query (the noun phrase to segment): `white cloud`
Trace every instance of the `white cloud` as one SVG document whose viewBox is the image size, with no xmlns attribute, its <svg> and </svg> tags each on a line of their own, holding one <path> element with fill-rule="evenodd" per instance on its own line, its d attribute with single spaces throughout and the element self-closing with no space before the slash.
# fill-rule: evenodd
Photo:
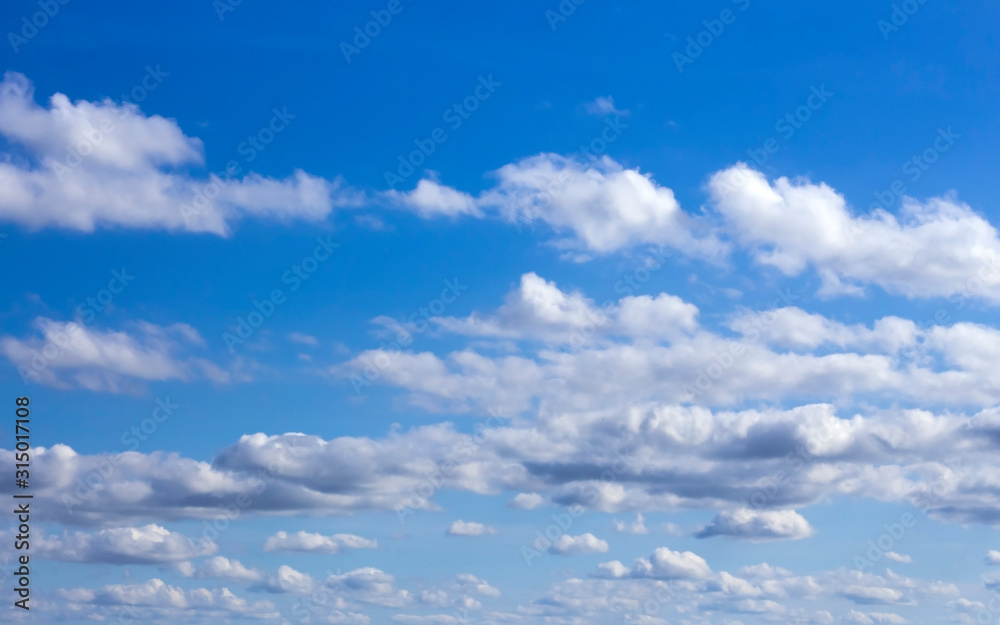
<svg viewBox="0 0 1000 625">
<path fill-rule="evenodd" d="M 479 217 L 483 215 L 476 202 L 470 195 L 442 185 L 433 180 L 423 179 L 418 182 L 416 189 L 408 192 L 401 192 L 394 190 L 387 191 L 386 196 L 391 202 L 413 211 L 425 219 L 440 216 L 454 217 L 464 215 Z"/>
<path fill-rule="evenodd" d="M 473 593 L 493 597 L 500 597 L 501 591 L 484 580 L 480 579 L 473 575 L 469 574 L 459 574 L 455 583 L 455 587 L 461 592 L 468 593 Z"/>
<path fill-rule="evenodd" d="M 884 552 L 884 556 L 887 560 L 900 563 L 912 563 L 912 557 L 908 555 L 904 554 L 900 554 L 892 551 Z"/>
<path fill-rule="evenodd" d="M 342 437 L 330 440 L 299 434 L 244 436 L 208 463 L 169 454 L 127 452 L 120 454 L 81 455 L 64 445 L 36 448 L 31 461 L 46 481 L 35 484 L 35 502 L 46 503 L 53 521 L 82 525 L 121 525 L 150 520 L 213 519 L 219 506 L 251 493 L 245 515 L 341 515 L 367 510 L 397 511 L 435 508 L 434 497 L 416 500 L 411 493 L 444 463 L 452 463 L 438 490 L 500 495 L 504 492 L 544 493 L 547 500 L 562 506 L 578 505 L 617 514 L 653 510 L 730 509 L 750 501 L 762 513 L 735 525 L 743 531 L 770 532 L 803 525 L 776 523 L 764 510 L 807 507 L 829 496 L 911 503 L 937 519 L 966 523 L 1000 524 L 1000 501 L 991 481 L 1000 413 L 995 408 L 971 415 L 895 409 L 840 417 L 832 405 L 811 405 L 788 410 L 769 409 L 713 412 L 701 407 L 651 404 L 615 409 L 544 409 L 531 424 L 497 426 L 481 441 L 446 424 L 418 427 L 382 438 Z M 473 456 L 456 457 L 455 449 L 476 448 Z M 0 461 L 14 463 L 13 451 L 2 451 Z"/>
<path fill-rule="evenodd" d="M 334 207 L 359 205 L 361 195 L 343 188 L 339 180 L 331 182 L 299 171 L 281 181 L 251 173 L 235 179 L 194 179 L 182 171 L 205 164 L 201 140 L 186 136 L 174 120 L 142 114 L 134 104 L 117 104 L 109 99 L 99 102 L 73 101 L 58 92 L 51 97 L 47 107 L 35 103 L 33 86 L 23 75 L 8 71 L 0 84 L 0 136 L 27 149 L 29 160 L 6 152 L 0 164 L 0 218 L 34 229 L 54 227 L 90 232 L 102 227 L 117 227 L 229 234 L 233 223 L 246 216 L 283 221 L 298 219 L 315 222 L 325 219 Z"/>
<path fill-rule="evenodd" d="M 409 591 L 397 589 L 395 585 L 395 577 L 379 569 L 371 567 L 359 568 L 343 574 L 330 575 L 324 583 L 324 586 L 355 602 L 392 608 L 400 608 L 413 604 L 413 598 Z"/>
<path fill-rule="evenodd" d="M 246 567 L 237 560 L 233 560 L 220 556 L 204 559 L 196 565 L 190 562 L 179 563 L 176 568 L 185 576 L 200 579 L 218 579 L 238 581 L 258 581 L 262 579 L 262 574 L 258 571 Z"/>
<path fill-rule="evenodd" d="M 316 587 L 316 581 L 310 575 L 298 571 L 286 565 L 281 565 L 275 574 L 270 576 L 256 588 L 268 592 L 278 594 L 289 594 L 304 595 L 313 591 Z"/>
<path fill-rule="evenodd" d="M 466 214 L 478 216 L 495 215 L 511 223 L 526 224 L 536 221 L 544 222 L 559 235 L 566 235 L 558 244 L 562 247 L 602 254 L 644 244 L 665 245 L 699 257 L 717 258 L 725 252 L 726 247 L 712 236 L 697 234 L 704 227 L 682 211 L 671 190 L 656 183 L 647 175 L 623 167 L 606 156 L 586 164 L 554 154 L 541 154 L 505 166 L 493 173 L 498 183 L 475 198 L 432 180 L 421 180 L 413 191 L 402 193 L 391 191 L 385 194 L 387 201 L 425 216 Z"/>
<path fill-rule="evenodd" d="M 754 541 L 759 540 L 799 540 L 810 536 L 814 533 L 807 520 L 793 510 L 756 510 L 743 508 L 733 511 L 722 511 L 703 529 L 697 535 L 700 539 L 715 536 L 726 536 Z"/>
<path fill-rule="evenodd" d="M 713 175 L 708 186 L 715 206 L 733 237 L 752 250 L 758 263 L 775 267 L 787 275 L 797 275 L 811 266 L 823 281 L 822 295 L 860 294 L 865 284 L 875 284 L 891 293 L 912 297 L 976 296 L 1000 303 L 1000 239 L 994 226 L 953 197 L 934 198 L 923 203 L 905 197 L 898 217 L 882 210 L 863 216 L 853 215 L 844 198 L 828 186 L 803 179 L 790 180 L 783 177 L 770 183 L 765 176 L 742 163 Z"/>
<path fill-rule="evenodd" d="M 132 324 L 131 332 L 95 329 L 79 321 L 61 322 L 39 316 L 33 323 L 38 335 L 21 339 L 10 336 L 0 337 L 0 352 L 13 363 L 24 378 L 58 388 L 84 388 L 96 391 L 123 392 L 135 390 L 141 382 L 205 378 L 221 384 L 232 381 L 234 376 L 205 359 L 197 357 L 184 357 L 179 354 L 204 345 L 204 341 L 195 329 L 185 324 L 161 326 L 150 323 Z"/>
<path fill-rule="evenodd" d="M 700 405 L 736 405 L 749 401 L 888 401 L 919 406 L 992 406 L 1000 401 L 1000 375 L 989 365 L 993 351 L 1000 348 L 1000 330 L 971 322 L 920 327 L 912 321 L 893 316 L 877 319 L 869 325 L 848 325 L 795 307 L 796 294 L 780 292 L 773 303 L 790 305 L 762 311 L 739 311 L 727 323 L 744 336 L 736 341 L 727 332 L 711 332 L 697 323 L 697 307 L 665 293 L 651 298 L 628 296 L 596 307 L 583 293 L 566 291 L 530 272 L 495 313 L 432 319 L 443 330 L 500 341 L 535 340 L 541 345 L 522 345 L 492 357 L 468 348 L 444 356 L 428 353 L 369 351 L 330 371 L 343 377 L 361 376 L 370 362 L 384 362 L 377 383 L 399 385 L 412 391 L 412 402 L 427 408 L 457 412 L 495 408 L 517 413 L 539 402 L 575 409 L 657 402 L 694 402 Z M 625 315 L 636 306 L 643 314 Z"/>
<path fill-rule="evenodd" d="M 42 535 L 32 542 L 33 548 L 37 550 L 39 556 L 47 559 L 77 562 L 125 564 L 147 564 L 177 562 L 200 556 L 211 555 L 217 551 L 217 546 L 211 540 L 192 539 L 170 531 L 158 525 L 152 524 L 141 527 L 129 527 L 105 529 L 93 533 L 83 532 L 65 533 L 61 536 L 55 535 Z"/>
<path fill-rule="evenodd" d="M 553 541 L 549 548 L 547 552 L 558 555 L 568 555 L 594 553 L 607 553 L 608 549 L 608 543 L 604 540 L 598 538 L 589 532 L 578 536 L 572 536 L 567 534 L 563 534 Z"/>
<path fill-rule="evenodd" d="M 616 303 L 609 300 L 599 307 L 579 292 L 563 292 L 554 282 L 548 281 L 532 272 L 521 276 L 519 285 L 506 296 L 504 304 L 493 314 L 487 316 L 476 314 L 466 318 L 434 317 L 432 321 L 447 331 L 459 334 L 502 339 L 537 339 L 552 343 L 560 342 L 576 349 L 599 337 L 622 336 L 635 338 L 668 339 L 684 335 L 697 329 L 698 307 L 665 293 L 653 298 L 647 295 L 624 297 Z"/>
<path fill-rule="evenodd" d="M 612 114 L 616 115 L 625 116 L 629 115 L 628 109 L 618 109 L 615 104 L 613 97 L 609 96 L 601 96 L 590 102 L 585 103 L 584 107 L 587 113 L 598 116 L 603 116 Z"/>
<path fill-rule="evenodd" d="M 531 510 L 537 508 L 545 503 L 545 498 L 537 493 L 520 493 L 507 502 L 508 507 L 515 509 L 526 510 Z"/>
<path fill-rule="evenodd" d="M 1000 565 L 1000 551 L 996 550 L 988 550 L 985 559 L 985 563 L 992 565 Z"/>
<path fill-rule="evenodd" d="M 499 533 L 495 528 L 476 522 L 468 522 L 461 520 L 457 520 L 448 527 L 447 534 L 451 536 L 466 536 L 473 537 Z"/>
<path fill-rule="evenodd" d="M 903 593 L 899 590 L 887 587 L 853 585 L 843 589 L 842 595 L 858 604 L 889 604 L 898 603 L 903 597 Z"/>
<path fill-rule="evenodd" d="M 893 613 L 877 612 L 864 613 L 852 610 L 843 618 L 845 622 L 864 625 L 889 624 L 904 624 L 908 622 L 906 619 L 899 615 Z"/>
<path fill-rule="evenodd" d="M 283 531 L 279 531 L 265 541 L 263 548 L 264 552 L 279 551 L 288 551 L 311 552 L 334 554 L 342 553 L 348 549 L 377 549 L 377 541 L 350 534 L 336 534 L 329 536 L 301 531 L 291 535 Z"/>
<path fill-rule="evenodd" d="M 617 520 L 613 521 L 616 531 L 620 533 L 635 534 L 646 534 L 649 532 L 644 523 L 643 515 L 640 512 L 636 517 L 635 521 L 631 523 L 622 522 Z"/>
<path fill-rule="evenodd" d="M 706 561 L 695 553 L 688 551 L 681 552 L 662 547 L 655 549 L 649 560 L 642 558 L 636 560 L 634 566 L 630 568 L 617 561 L 610 562 L 599 565 L 602 572 L 598 575 L 614 578 L 690 579 L 704 579 L 709 577 L 712 572 Z"/>
<path fill-rule="evenodd" d="M 167 584 L 155 578 L 143 583 L 108 585 L 98 589 L 79 588 L 73 589 L 60 589 L 55 593 L 63 601 L 74 604 L 83 604 L 96 608 L 88 613 L 97 615 L 104 614 L 113 606 L 128 606 L 132 608 L 153 608 L 153 617 L 160 618 L 171 615 L 175 618 L 219 612 L 265 619 L 279 616 L 272 603 L 267 601 L 249 601 L 236 596 L 226 588 L 215 589 L 195 588 L 187 590 Z M 78 619 L 80 615 L 79 608 L 76 613 Z"/>
</svg>

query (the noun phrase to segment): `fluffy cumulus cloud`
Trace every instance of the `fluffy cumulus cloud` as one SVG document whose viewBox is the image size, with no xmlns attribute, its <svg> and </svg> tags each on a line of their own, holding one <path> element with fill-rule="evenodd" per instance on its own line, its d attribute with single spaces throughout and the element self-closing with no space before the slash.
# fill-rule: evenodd
<svg viewBox="0 0 1000 625">
<path fill-rule="evenodd" d="M 679 552 L 663 547 L 655 550 L 649 559 L 639 558 L 632 567 L 628 567 L 617 561 L 606 562 L 600 565 L 601 575 L 613 578 L 693 579 L 704 579 L 710 576 L 711 570 L 707 562 L 700 556 L 690 551 Z"/>
<path fill-rule="evenodd" d="M 98 588 L 81 588 L 61 589 L 55 594 L 77 618 L 81 616 L 102 620 L 101 614 L 111 610 L 122 615 L 124 607 L 136 620 L 169 618 L 180 619 L 194 619 L 215 616 L 223 618 L 247 617 L 257 619 L 274 619 L 279 617 L 279 613 L 271 601 L 253 601 L 238 597 L 227 588 L 210 589 L 204 588 L 185 589 L 168 584 L 157 578 L 142 583 L 109 585 Z"/>
<path fill-rule="evenodd" d="M 598 538 L 589 532 L 578 536 L 572 536 L 567 534 L 563 534 L 553 541 L 551 545 L 548 549 L 549 553 L 560 555 L 568 555 L 594 553 L 607 553 L 609 547 L 607 541 Z"/>
<path fill-rule="evenodd" d="M 89 326 L 81 320 L 62 322 L 39 316 L 34 322 L 35 334 L 24 338 L 9 336 L 0 337 L 0 352 L 13 364 L 26 382 L 38 382 L 58 388 L 83 388 L 96 391 L 125 392 L 140 388 L 142 383 L 152 381 L 206 379 L 218 383 L 246 380 L 246 374 L 229 372 L 206 359 L 189 353 L 205 346 L 204 340 L 196 330 L 187 324 L 164 326 L 143 322 L 133 324 L 126 330 L 103 330 Z"/>
<path fill-rule="evenodd" d="M 880 208 L 861 214 L 851 209 L 846 199 L 828 185 L 803 179 L 780 178 L 771 183 L 765 176 L 742 163 L 713 175 L 708 186 L 712 201 L 731 235 L 742 245 L 752 249 L 757 262 L 777 268 L 786 275 L 797 275 L 810 266 L 823 280 L 822 294 L 860 294 L 867 283 L 877 285 L 889 292 L 910 297 L 980 296 L 994 303 L 1000 302 L 1000 240 L 995 229 L 986 219 L 950 195 L 921 202 L 905 197 L 896 215 Z"/>
<path fill-rule="evenodd" d="M 281 565 L 275 573 L 267 577 L 264 582 L 254 587 L 255 589 L 277 594 L 289 594 L 306 595 L 316 587 L 317 582 L 309 574 L 300 572 L 287 565 Z"/>
<path fill-rule="evenodd" d="M 624 297 L 616 303 L 610 300 L 599 306 L 579 292 L 564 292 L 554 282 L 548 281 L 534 273 L 527 273 L 521 277 L 519 285 L 508 294 L 505 302 L 494 314 L 484 315 L 476 314 L 466 318 L 436 317 L 431 320 L 446 331 L 469 336 L 514 339 L 533 339 L 554 343 L 560 343 L 576 348 L 598 337 L 624 336 L 634 338 L 669 338 L 691 332 L 697 328 L 698 308 L 676 296 L 663 293 L 654 298 L 648 295 Z"/>
<path fill-rule="evenodd" d="M 446 533 L 451 536 L 460 536 L 471 537 L 489 535 L 498 533 L 496 528 L 477 522 L 469 522 L 461 520 L 455 520 L 449 527 Z"/>
<path fill-rule="evenodd" d="M 809 537 L 813 534 L 813 530 L 806 519 L 793 510 L 755 510 L 744 508 L 731 511 L 722 511 L 705 527 L 697 535 L 700 539 L 715 536 L 726 536 L 754 541 L 765 540 L 797 540 Z"/>
<path fill-rule="evenodd" d="M 603 254 L 643 244 L 663 245 L 702 258 L 718 258 L 726 248 L 696 220 L 681 210 L 672 190 L 658 184 L 648 175 L 623 167 L 606 156 L 587 163 L 554 154 L 541 154 L 505 166 L 493 173 L 496 184 L 475 197 L 428 179 L 420 181 L 414 190 L 403 193 L 392 191 L 385 198 L 391 203 L 426 216 L 467 214 L 480 216 L 493 215 L 519 226 L 541 221 L 562 237 L 557 242 L 561 247 L 598 254 Z"/>
<path fill-rule="evenodd" d="M 520 349 L 493 355 L 469 347 L 447 354 L 369 350 L 332 371 L 359 382 L 379 362 L 377 383 L 398 385 L 411 391 L 414 404 L 459 412 L 495 409 L 520 413 L 538 402 L 578 409 L 652 402 L 694 402 L 700 405 L 730 406 L 750 401 L 790 402 L 827 401 L 886 401 L 920 406 L 991 407 L 1000 401 L 1000 379 L 989 364 L 991 349 L 1000 346 L 1000 331 L 986 325 L 964 322 L 935 326 L 888 315 L 869 324 L 846 324 L 800 308 L 802 296 L 782 290 L 773 299 L 774 308 L 731 314 L 730 328 L 741 336 L 701 326 L 696 306 L 669 294 L 607 300 L 598 307 L 582 293 L 563 288 L 534 274 L 527 274 L 496 311 L 461 318 L 443 317 L 431 320 L 446 332 L 477 337 L 480 345 L 501 346 L 514 340 Z"/>
<path fill-rule="evenodd" d="M 264 542 L 263 551 L 288 551 L 313 552 L 331 554 L 338 554 L 350 549 L 373 549 L 378 547 L 377 541 L 350 534 L 336 534 L 329 536 L 301 531 L 294 534 L 289 534 L 284 531 L 279 531 Z"/>
<path fill-rule="evenodd" d="M 515 509 L 526 510 L 531 510 L 545 504 L 545 498 L 537 493 L 520 493 L 508 501 L 508 507 Z"/>
<path fill-rule="evenodd" d="M 220 556 L 207 558 L 196 564 L 189 562 L 182 562 L 177 565 L 177 570 L 186 577 L 205 579 L 216 579 L 236 581 L 258 581 L 262 579 L 262 574 L 258 571 L 247 567 L 237 560 L 233 560 Z"/>
<path fill-rule="evenodd" d="M 172 532 L 161 526 L 151 524 L 141 527 L 113 528 L 92 532 L 74 532 L 61 535 L 42 535 L 33 542 L 33 547 L 39 556 L 47 559 L 78 562 L 124 564 L 149 564 L 184 561 L 190 558 L 214 554 L 218 547 L 210 540 L 197 540 Z"/>
<path fill-rule="evenodd" d="M 393 433 L 384 438 L 342 437 L 331 440 L 300 434 L 244 436 L 209 463 L 159 452 L 81 455 L 64 445 L 37 448 L 33 456 L 35 505 L 45 509 L 46 518 L 71 524 L 117 526 L 154 520 L 216 518 L 220 506 L 243 500 L 243 514 L 349 514 L 367 510 L 390 510 L 403 519 L 419 510 L 435 509 L 434 497 L 413 496 L 430 475 L 439 477 L 439 489 L 488 495 L 515 492 L 545 493 L 553 504 L 614 512 L 753 509 L 712 523 L 710 533 L 755 538 L 796 537 L 809 527 L 789 509 L 803 509 L 831 495 L 911 503 L 937 519 L 969 523 L 1000 524 L 997 495 L 990 477 L 997 451 L 1000 414 L 993 408 L 972 415 L 932 413 L 920 410 L 885 409 L 869 416 L 839 415 L 832 405 L 814 404 L 788 410 L 772 409 L 713 412 L 701 407 L 650 404 L 625 409 L 546 411 L 536 423 L 497 426 L 481 441 L 444 423 Z M 287 534 L 284 539 L 303 547 L 326 544 L 322 537 Z M 454 523 L 452 534 L 490 532 L 486 524 Z M 14 462 L 13 451 L 0 452 L 3 462 Z M 11 492 L 14 484 L 0 484 L 0 492 Z M 192 538 L 213 537 L 207 528 Z"/>
<path fill-rule="evenodd" d="M 157 115 L 146 116 L 136 105 L 105 100 L 99 102 L 75 101 L 58 92 L 44 105 L 37 104 L 33 86 L 25 76 L 9 71 L 0 83 L 0 136 L 19 149 L 7 151 L 0 163 L 0 220 L 15 222 L 33 229 L 56 227 L 88 232 L 105 227 L 201 232 L 228 235 L 234 222 L 246 217 L 283 221 L 294 220 L 318 221 L 325 219 L 336 206 L 356 206 L 362 199 L 338 180 L 330 181 L 299 171 L 282 180 L 239 171 L 193 179 L 185 170 L 205 165 L 202 141 L 186 136 L 176 122 Z M 276 125 L 290 123 L 278 118 Z"/>
</svg>

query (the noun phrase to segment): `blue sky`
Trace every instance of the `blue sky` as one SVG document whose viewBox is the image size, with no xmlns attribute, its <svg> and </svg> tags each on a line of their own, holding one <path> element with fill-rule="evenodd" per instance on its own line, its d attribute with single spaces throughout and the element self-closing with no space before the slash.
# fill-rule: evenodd
<svg viewBox="0 0 1000 625">
<path fill-rule="evenodd" d="M 997 474 L 1000 265 L 996 184 L 1000 61 L 996 5 L 969 1 L 852 2 L 812 6 L 742 0 L 705 3 L 599 2 L 265 4 L 222 0 L 152 4 L 15 1 L 0 8 L 4 75 L 0 84 L 0 394 L 11 406 L 0 440 L 1 493 L 14 494 L 14 397 L 31 397 L 31 611 L 19 609 L 6 589 L 3 610 L 11 622 L 531 624 L 985 623 L 1000 620 Z M 17 524 L 11 514 L 0 519 L 3 587 L 12 589 Z"/>
</svg>

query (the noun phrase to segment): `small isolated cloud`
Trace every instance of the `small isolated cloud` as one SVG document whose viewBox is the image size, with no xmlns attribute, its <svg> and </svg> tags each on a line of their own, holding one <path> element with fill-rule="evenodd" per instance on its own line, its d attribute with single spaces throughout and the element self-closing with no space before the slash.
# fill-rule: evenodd
<svg viewBox="0 0 1000 625">
<path fill-rule="evenodd" d="M 646 534 L 649 532 L 644 523 L 643 515 L 639 512 L 634 522 L 629 523 L 616 520 L 613 521 L 616 531 L 620 533 L 635 534 Z"/>
<path fill-rule="evenodd" d="M 263 548 L 265 552 L 284 551 L 311 552 L 333 554 L 341 553 L 349 549 L 377 549 L 377 541 L 350 534 L 337 534 L 329 536 L 301 531 L 291 535 L 283 531 L 279 531 L 265 541 Z"/>
<path fill-rule="evenodd" d="M 586 533 L 579 536 L 572 536 L 564 534 L 554 541 L 548 550 L 549 553 L 559 555 L 567 555 L 593 553 L 607 553 L 608 549 L 608 543 L 590 533 Z"/>
<path fill-rule="evenodd" d="M 811 536 L 814 532 L 807 520 L 793 510 L 774 510 L 760 511 L 745 508 L 737 510 L 721 512 L 704 528 L 695 535 L 699 538 L 707 538 L 715 536 L 729 536 L 733 538 L 753 541 L 772 540 L 797 540 Z"/>
<path fill-rule="evenodd" d="M 480 523 L 457 520 L 451 524 L 446 533 L 452 536 L 480 536 L 490 534 L 497 534 L 498 532 L 495 528 Z"/>
<path fill-rule="evenodd" d="M 707 579 L 712 573 L 711 569 L 703 558 L 690 551 L 680 552 L 663 547 L 655 550 L 648 560 L 643 558 L 638 559 L 632 567 L 628 567 L 617 561 L 603 563 L 599 565 L 600 572 L 595 577 L 618 579 L 628 578 L 639 579 L 647 578 L 654 579 Z"/>
<path fill-rule="evenodd" d="M 1000 565 L 1000 551 L 996 550 L 989 550 L 985 557 L 985 563 L 992 565 Z"/>
<path fill-rule="evenodd" d="M 902 563 L 912 563 L 912 559 L 911 556 L 904 554 L 900 554 L 896 552 L 890 551 L 889 552 L 885 552 L 884 556 L 886 560 Z"/>
<path fill-rule="evenodd" d="M 681 536 L 685 535 L 684 529 L 680 526 L 676 524 L 667 522 L 661 525 L 660 527 L 665 533 L 676 536 Z"/>
<path fill-rule="evenodd" d="M 514 509 L 525 510 L 531 510 L 544 504 L 545 498 L 536 493 L 520 493 L 507 502 L 507 506 Z"/>
<path fill-rule="evenodd" d="M 473 197 L 468 194 L 440 184 L 433 180 L 421 179 L 414 190 L 407 192 L 392 190 L 386 192 L 386 198 L 392 202 L 415 212 L 423 218 L 440 217 L 438 216 L 454 217 L 465 215 L 481 217 L 482 213 Z"/>
<path fill-rule="evenodd" d="M 613 97 L 609 95 L 606 97 L 598 97 L 594 100 L 585 104 L 584 107 L 587 113 L 592 115 L 601 116 L 612 115 L 627 116 L 631 113 L 626 109 L 618 109 L 615 104 Z"/>
</svg>

